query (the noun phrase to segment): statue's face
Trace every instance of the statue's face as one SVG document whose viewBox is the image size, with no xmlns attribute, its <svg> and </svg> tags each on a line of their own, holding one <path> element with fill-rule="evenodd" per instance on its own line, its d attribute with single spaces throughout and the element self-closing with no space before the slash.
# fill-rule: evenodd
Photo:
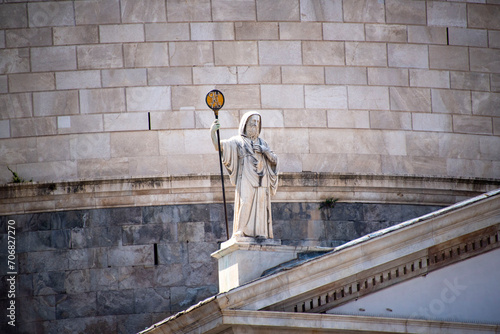
<svg viewBox="0 0 500 334">
<path fill-rule="evenodd" d="M 260 125 L 260 117 L 257 115 L 253 115 L 247 120 L 246 129 L 245 127 L 246 135 L 252 138 L 254 138 L 258 137 L 259 133 Z"/>
</svg>

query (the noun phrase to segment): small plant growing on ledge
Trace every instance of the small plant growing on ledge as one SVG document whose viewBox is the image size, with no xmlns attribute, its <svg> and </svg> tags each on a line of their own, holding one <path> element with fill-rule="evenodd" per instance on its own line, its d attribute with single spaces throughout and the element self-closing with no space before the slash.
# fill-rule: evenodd
<svg viewBox="0 0 500 334">
<path fill-rule="evenodd" d="M 329 198 L 328 198 L 319 203 L 319 210 L 324 212 L 328 220 L 330 219 L 330 209 L 334 208 L 336 203 L 336 202 L 340 199 L 331 197 Z"/>
<path fill-rule="evenodd" d="M 15 172 L 7 166 L 8 170 L 13 174 L 12 179 L 12 183 L 19 183 L 32 182 L 32 179 L 31 179 L 28 181 L 27 181 L 23 178 L 22 178 Z"/>
</svg>

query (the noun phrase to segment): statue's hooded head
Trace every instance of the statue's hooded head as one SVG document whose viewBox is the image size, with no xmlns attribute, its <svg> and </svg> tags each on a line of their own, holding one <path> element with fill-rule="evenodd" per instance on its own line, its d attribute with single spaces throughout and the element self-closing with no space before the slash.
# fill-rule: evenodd
<svg viewBox="0 0 500 334">
<path fill-rule="evenodd" d="M 254 139 L 260 135 L 261 129 L 261 115 L 256 111 L 250 111 L 245 113 L 242 118 L 240 122 L 239 129 L 239 134 L 243 136 L 250 137 Z"/>
</svg>

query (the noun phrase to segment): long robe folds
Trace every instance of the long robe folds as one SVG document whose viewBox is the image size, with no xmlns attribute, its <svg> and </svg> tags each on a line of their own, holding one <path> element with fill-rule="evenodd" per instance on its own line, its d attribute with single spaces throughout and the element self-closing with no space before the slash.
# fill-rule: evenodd
<svg viewBox="0 0 500 334">
<path fill-rule="evenodd" d="M 231 184 L 236 185 L 234 211 L 233 234 L 247 236 L 273 238 L 271 207 L 271 196 L 276 193 L 278 182 L 277 156 L 271 151 L 272 162 L 263 153 L 255 152 L 253 148 L 254 143 L 269 148 L 268 144 L 259 137 L 254 142 L 244 135 L 246 123 L 249 117 L 255 114 L 261 116 L 257 113 L 250 113 L 243 116 L 240 125 L 240 135 L 221 141 L 222 149 L 222 160 L 230 176 Z"/>
</svg>

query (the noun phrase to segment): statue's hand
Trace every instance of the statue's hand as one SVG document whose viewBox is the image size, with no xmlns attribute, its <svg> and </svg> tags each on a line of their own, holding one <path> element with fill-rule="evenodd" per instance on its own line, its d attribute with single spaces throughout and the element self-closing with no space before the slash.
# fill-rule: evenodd
<svg viewBox="0 0 500 334">
<path fill-rule="evenodd" d="M 216 131 L 220 129 L 220 124 L 218 120 L 219 119 L 215 119 L 211 126 L 210 131 L 210 133 L 213 145 L 216 151 L 218 151 L 218 142 L 217 138 Z M 221 149 L 222 151 L 222 146 Z"/>
<path fill-rule="evenodd" d="M 266 147 L 262 145 L 256 144 L 255 145 L 254 143 L 253 148 L 255 152 L 264 154 L 270 151 L 269 150 L 267 147 Z"/>
<path fill-rule="evenodd" d="M 220 124 L 218 119 L 215 119 L 211 126 L 210 132 L 211 131 L 213 133 L 218 130 L 220 129 Z"/>
</svg>

